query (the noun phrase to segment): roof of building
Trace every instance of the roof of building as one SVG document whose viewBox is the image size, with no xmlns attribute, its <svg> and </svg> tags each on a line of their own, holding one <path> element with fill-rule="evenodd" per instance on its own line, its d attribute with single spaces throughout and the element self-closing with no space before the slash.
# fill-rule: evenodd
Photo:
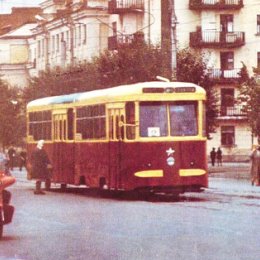
<svg viewBox="0 0 260 260">
<path fill-rule="evenodd" d="M 35 14 L 42 14 L 42 9 L 39 7 L 14 7 L 11 14 L 0 14 L 0 35 L 6 34 L 6 33 L 19 27 L 24 24 L 32 23 L 36 22 Z"/>
<path fill-rule="evenodd" d="M 33 33 L 32 34 L 32 29 L 36 27 L 37 25 L 37 23 L 27 23 L 29 24 L 25 24 L 5 34 L 0 36 L 0 39 L 7 39 L 22 38 L 26 38 L 30 37 Z"/>
</svg>

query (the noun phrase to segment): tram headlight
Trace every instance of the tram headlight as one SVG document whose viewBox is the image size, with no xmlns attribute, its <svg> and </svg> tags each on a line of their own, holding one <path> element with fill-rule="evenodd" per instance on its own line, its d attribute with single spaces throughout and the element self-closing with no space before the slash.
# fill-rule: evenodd
<svg viewBox="0 0 260 260">
<path fill-rule="evenodd" d="M 195 164 L 194 160 L 193 162 L 192 160 L 190 163 L 190 166 L 194 166 Z"/>
</svg>

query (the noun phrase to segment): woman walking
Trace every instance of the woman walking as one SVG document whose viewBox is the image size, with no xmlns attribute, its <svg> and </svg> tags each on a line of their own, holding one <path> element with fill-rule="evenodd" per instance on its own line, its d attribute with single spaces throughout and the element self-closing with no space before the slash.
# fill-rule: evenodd
<svg viewBox="0 0 260 260">
<path fill-rule="evenodd" d="M 253 185 L 257 186 L 260 186 L 260 146 L 258 146 L 252 153 L 250 157 L 252 162 L 251 167 L 251 181 L 253 187 Z"/>
</svg>

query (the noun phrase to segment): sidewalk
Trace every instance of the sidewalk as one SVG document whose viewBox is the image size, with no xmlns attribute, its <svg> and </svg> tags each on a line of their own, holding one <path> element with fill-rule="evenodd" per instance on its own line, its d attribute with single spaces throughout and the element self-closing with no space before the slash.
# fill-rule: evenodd
<svg viewBox="0 0 260 260">
<path fill-rule="evenodd" d="M 211 166 L 211 164 L 208 164 L 209 174 L 210 177 L 231 178 L 236 179 L 246 179 L 250 180 L 250 173 L 251 163 L 249 162 L 246 163 L 242 162 L 225 162 L 221 165 L 223 166 Z"/>
<path fill-rule="evenodd" d="M 251 163 L 249 162 L 245 163 L 241 162 L 238 163 L 234 162 L 225 162 L 220 166 L 216 166 L 212 167 L 210 163 L 208 166 L 209 172 L 209 189 L 216 194 L 226 194 L 243 198 L 252 199 L 260 199 L 260 187 L 254 186 L 251 185 L 251 178 L 250 173 Z"/>
</svg>

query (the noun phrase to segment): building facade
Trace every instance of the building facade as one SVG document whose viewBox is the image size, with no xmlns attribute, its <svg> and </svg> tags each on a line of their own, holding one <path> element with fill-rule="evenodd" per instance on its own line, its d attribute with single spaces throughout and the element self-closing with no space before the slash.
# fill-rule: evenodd
<svg viewBox="0 0 260 260">
<path fill-rule="evenodd" d="M 221 147 L 226 158 L 230 160 L 246 160 L 253 144 L 256 143 L 256 139 L 252 136 L 250 128 L 247 124 L 246 117 L 242 109 L 242 104 L 238 102 L 239 90 L 239 80 L 241 67 L 245 64 L 250 74 L 253 75 L 253 67 L 259 67 L 259 31 L 260 15 L 259 11 L 260 2 L 253 0 L 187 0 L 183 1 L 179 0 L 176 3 L 176 11 L 178 18 L 178 40 L 181 46 L 189 46 L 202 52 L 206 56 L 209 76 L 215 81 L 215 87 L 219 97 L 219 106 L 218 125 L 216 133 L 212 135 L 213 139 L 208 142 L 210 151 L 212 147 Z"/>
</svg>

